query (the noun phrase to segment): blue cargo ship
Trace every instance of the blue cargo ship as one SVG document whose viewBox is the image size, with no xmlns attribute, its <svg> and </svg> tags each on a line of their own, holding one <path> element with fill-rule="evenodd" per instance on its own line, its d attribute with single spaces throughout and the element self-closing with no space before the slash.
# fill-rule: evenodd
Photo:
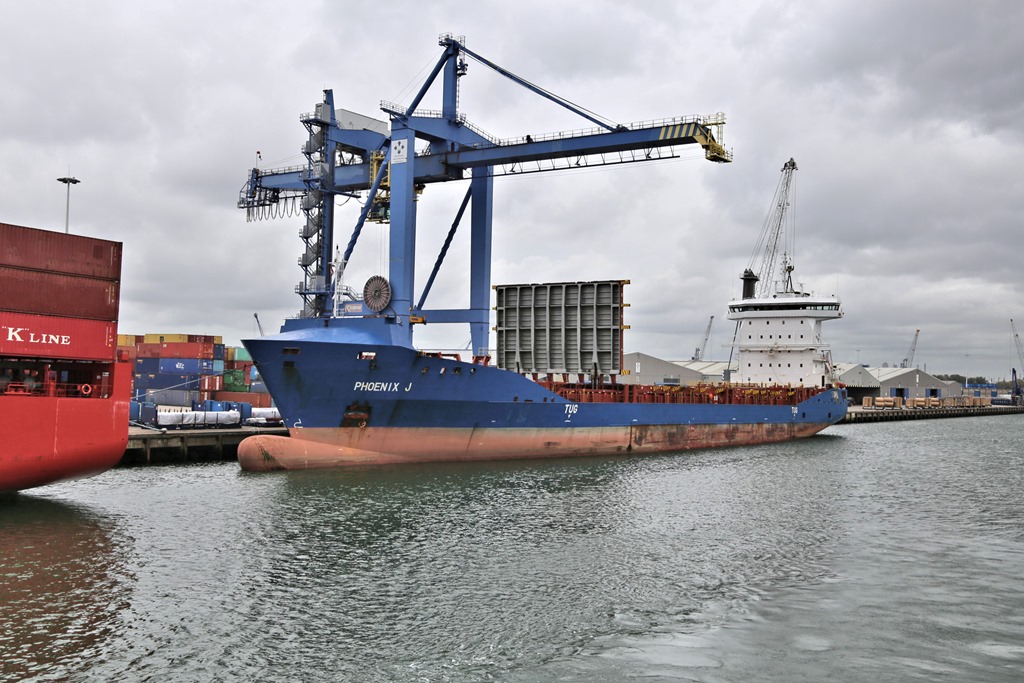
<svg viewBox="0 0 1024 683">
<path fill-rule="evenodd" d="M 443 35 L 437 65 L 409 106 L 382 103 L 388 122 L 336 108 L 330 89 L 313 112 L 299 117 L 310 136 L 302 149 L 308 163 L 296 168 L 252 169 L 237 202 L 250 219 L 294 215 L 302 216 L 299 294 L 303 309 L 275 335 L 244 341 L 288 428 L 291 437 L 253 436 L 239 445 L 239 462 L 248 471 L 371 464 L 555 457 L 622 453 L 638 454 L 783 441 L 812 435 L 846 416 L 846 392 L 835 384 L 827 348 L 820 336 L 821 321 L 842 316 L 837 299 L 810 296 L 793 288 L 788 267 L 783 283 L 769 282 L 772 268 L 758 270 L 772 293 L 755 291 L 759 276 L 747 270 L 742 299 L 730 305 L 730 317 L 737 322 L 736 350 L 740 381 L 676 387 L 634 384 L 622 367 L 624 281 L 491 285 L 493 181 L 502 175 L 674 158 L 678 146 L 698 144 L 710 162 L 730 162 L 732 156 L 718 141 L 725 116 L 671 118 L 630 124 L 612 123 L 524 80 L 465 47 L 464 39 Z M 469 58 L 589 120 L 596 128 L 502 139 L 484 134 L 457 111 L 459 81 Z M 428 185 L 468 180 L 468 188 L 421 293 L 415 296 L 417 204 Z M 464 215 L 470 221 L 469 305 L 463 308 L 430 308 L 428 295 Z M 367 221 L 386 223 L 389 233 L 388 276 L 374 275 L 357 291 L 345 279 L 349 259 Z M 461 356 L 416 349 L 413 329 L 426 324 L 468 324 L 472 350 Z M 363 205 L 343 254 L 334 246 L 336 199 L 358 197 Z M 441 110 L 418 109 L 436 76 L 444 74 Z M 496 351 L 491 351 L 492 293 L 497 297 Z"/>
</svg>

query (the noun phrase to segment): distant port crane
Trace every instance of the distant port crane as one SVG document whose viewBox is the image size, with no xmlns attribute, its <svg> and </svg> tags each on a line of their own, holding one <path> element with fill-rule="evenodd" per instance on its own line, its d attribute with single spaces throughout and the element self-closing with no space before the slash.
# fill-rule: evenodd
<svg viewBox="0 0 1024 683">
<path fill-rule="evenodd" d="M 714 316 L 712 315 L 709 320 L 701 345 L 697 347 L 691 360 L 698 361 L 702 361 L 709 338 Z"/>
<path fill-rule="evenodd" d="M 900 362 L 900 368 L 907 368 L 912 367 L 918 339 L 920 333 L 920 329 L 916 329 L 911 345 L 905 358 Z"/>
<path fill-rule="evenodd" d="M 1010 318 L 1011 329 L 1015 344 L 1019 362 L 1021 366 L 1022 371 L 1024 371 L 1024 346 L 1022 343 L 1016 327 L 1014 321 Z"/>
<path fill-rule="evenodd" d="M 1024 371 L 1024 349 L 1013 319 L 1010 319 L 1011 329 L 1021 369 Z M 1022 391 L 1018 381 L 1016 368 L 1012 370 L 1013 384 L 1012 389 L 1015 403 L 1020 403 L 1022 399 Z"/>
</svg>

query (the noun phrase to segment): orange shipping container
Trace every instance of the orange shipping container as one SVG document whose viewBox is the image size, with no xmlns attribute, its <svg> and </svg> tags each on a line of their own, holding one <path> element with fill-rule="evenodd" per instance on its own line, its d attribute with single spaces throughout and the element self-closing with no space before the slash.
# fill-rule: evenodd
<svg viewBox="0 0 1024 683">
<path fill-rule="evenodd" d="M 214 400 L 222 401 L 243 402 L 250 403 L 253 407 L 268 408 L 272 406 L 272 400 L 270 395 L 266 393 L 232 392 L 226 391 L 216 391 L 213 396 Z"/>
</svg>

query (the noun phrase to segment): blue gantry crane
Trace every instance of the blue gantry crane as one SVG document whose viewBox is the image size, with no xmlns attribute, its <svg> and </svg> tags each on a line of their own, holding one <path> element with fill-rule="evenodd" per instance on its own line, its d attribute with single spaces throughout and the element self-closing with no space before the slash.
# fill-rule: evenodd
<svg viewBox="0 0 1024 683">
<path fill-rule="evenodd" d="M 303 149 L 306 165 L 272 170 L 252 169 L 237 201 L 250 220 L 297 214 L 305 218 L 300 233 L 305 248 L 298 260 L 304 279 L 295 287 L 304 304 L 298 317 L 285 322 L 285 329 L 333 325 L 339 318 L 358 325 L 355 319 L 384 319 L 393 342 L 411 347 L 413 323 L 469 323 L 474 356 L 487 354 L 491 280 L 493 181 L 497 176 L 674 158 L 676 145 L 700 144 L 708 161 L 729 162 L 733 156 L 720 144 L 724 115 L 678 117 L 628 124 L 613 123 L 512 73 L 466 47 L 464 38 L 445 34 L 439 38 L 443 53 L 409 106 L 382 102 L 381 109 L 390 116 L 387 123 L 335 108 L 333 91 L 326 90 L 313 112 L 299 116 L 309 135 Z M 467 72 L 467 57 L 591 122 L 591 129 L 497 139 L 472 124 L 458 110 L 460 80 Z M 417 227 L 415 202 L 428 184 L 469 179 L 469 185 L 432 271 L 418 299 L 414 295 Z M 431 287 L 455 232 L 468 209 L 470 222 L 470 290 L 468 306 L 457 309 L 433 309 L 424 307 Z M 390 223 L 389 274 L 371 277 L 360 293 L 344 284 L 344 271 L 366 221 Z M 343 253 L 335 246 L 335 197 L 360 197 L 366 192 L 364 204 Z M 420 104 L 438 76 L 442 76 L 442 110 L 420 110 Z"/>
</svg>

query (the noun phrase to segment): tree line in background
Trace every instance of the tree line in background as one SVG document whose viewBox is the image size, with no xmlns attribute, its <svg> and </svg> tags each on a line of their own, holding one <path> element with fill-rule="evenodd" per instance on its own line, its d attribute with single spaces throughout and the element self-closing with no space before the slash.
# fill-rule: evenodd
<svg viewBox="0 0 1024 683">
<path fill-rule="evenodd" d="M 938 374 L 934 377 L 946 381 L 954 381 L 962 385 L 967 384 L 995 384 L 996 388 L 1008 390 L 1012 388 L 1012 382 L 1009 380 L 1001 380 L 993 383 L 988 378 L 980 376 L 972 377 L 967 377 L 957 374 Z"/>
</svg>

